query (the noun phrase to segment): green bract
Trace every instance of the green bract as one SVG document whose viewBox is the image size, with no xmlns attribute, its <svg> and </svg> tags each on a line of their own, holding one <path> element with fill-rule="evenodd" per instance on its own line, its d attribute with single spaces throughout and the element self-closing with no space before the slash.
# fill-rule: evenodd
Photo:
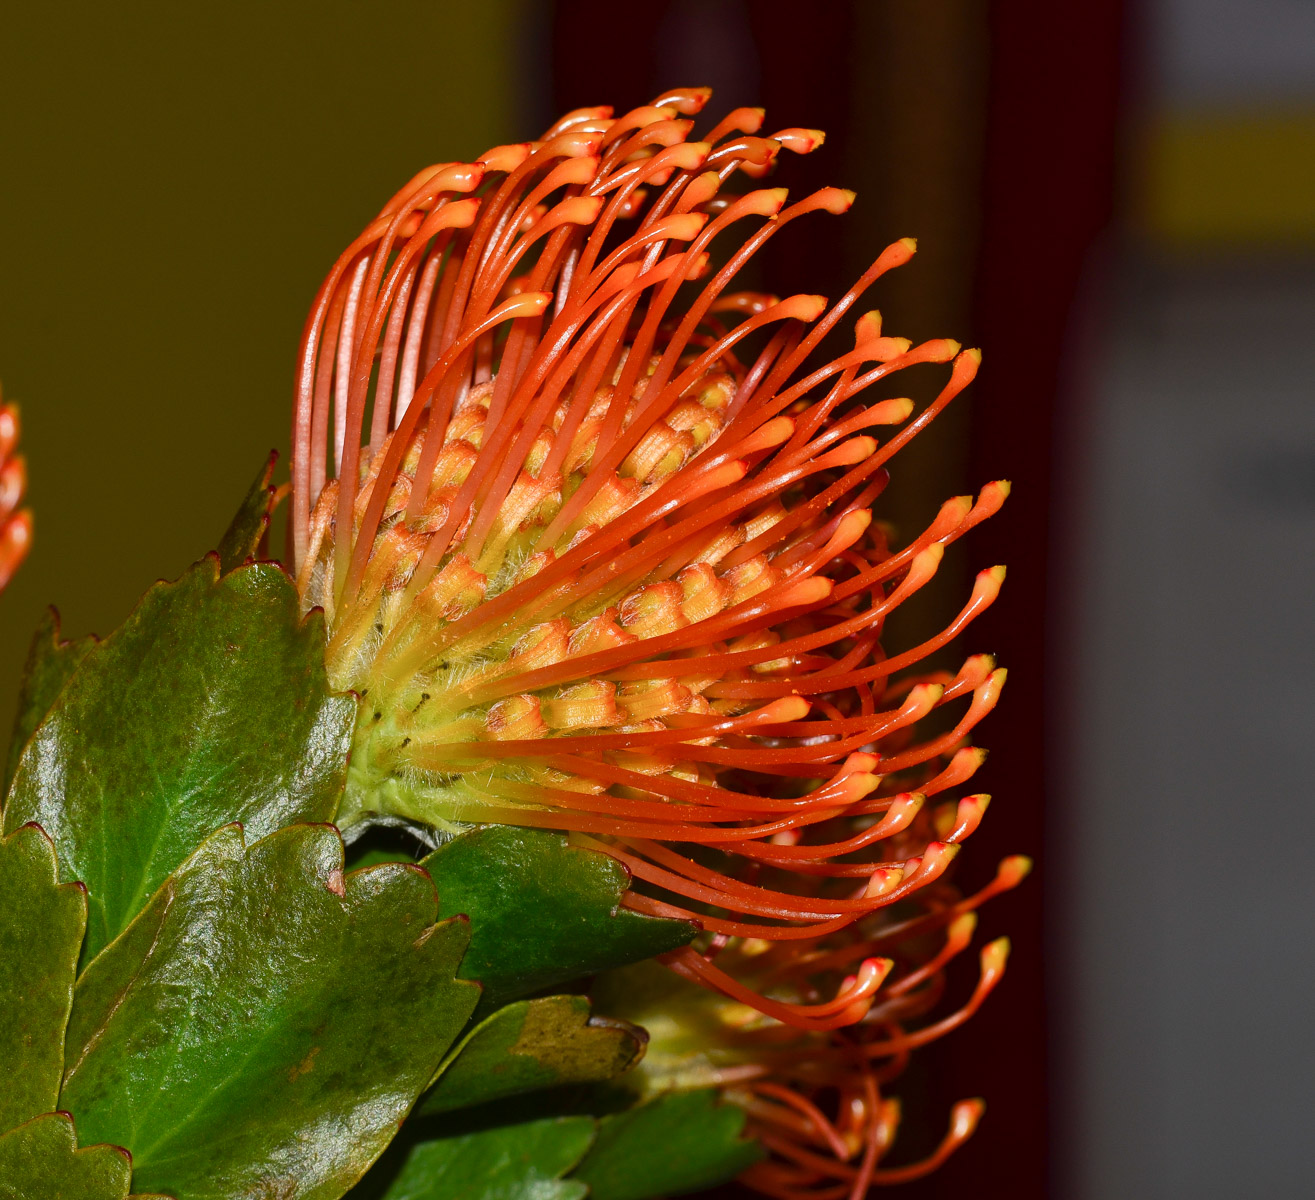
<svg viewBox="0 0 1315 1200">
<path fill-rule="evenodd" d="M 416 1112 L 434 1113 L 475 1105 L 550 1086 L 607 1081 L 623 1072 L 642 1055 L 646 1038 L 641 1031 L 622 1022 L 590 1021 L 591 1003 L 583 996 L 555 996 L 514 1003 L 502 1008 L 475 1027 L 442 1066 L 437 1081 Z"/>
<path fill-rule="evenodd" d="M 484 1009 L 611 967 L 639 961 L 689 943 L 696 930 L 687 923 L 644 916 L 619 908 L 629 877 L 624 867 L 600 852 L 570 846 L 564 835 L 502 826 L 485 826 L 458 837 L 425 858 L 422 863 L 441 883 L 440 901 L 444 914 L 479 913 L 461 975 L 480 980 L 485 989 Z"/>
<path fill-rule="evenodd" d="M 63 1113 L 51 1113 L 36 1118 L 0 1137 L 0 1200 L 98 1200 L 123 1200 L 127 1196 L 132 1172 L 128 1154 L 121 1149 L 103 1145 L 78 1149 L 72 1120 Z"/>
<path fill-rule="evenodd" d="M 321 623 L 315 617 L 298 622 L 295 588 L 276 564 L 251 564 L 222 577 L 213 556 L 196 565 L 176 583 L 154 585 L 122 629 L 88 651 L 22 752 L 5 807 L 5 831 L 34 820 L 57 844 L 64 877 L 84 881 L 89 891 L 88 958 L 121 932 L 160 884 L 215 828 L 239 820 L 257 837 L 295 821 L 331 820 L 340 794 L 355 707 L 351 698 L 330 695 L 324 679 Z"/>
<path fill-rule="evenodd" d="M 128 1146 L 139 1185 L 199 1198 L 271 1194 L 339 1196 L 385 1147 L 474 1008 L 478 990 L 453 978 L 467 939 L 466 921 L 436 923 L 437 899 L 425 873 L 397 863 L 343 876 L 341 842 L 331 827 L 297 825 L 246 847 L 241 831 L 231 826 L 215 834 L 171 877 L 123 935 L 90 964 L 79 980 L 69 1032 L 62 1103 L 76 1114 L 84 1136 Z"/>
</svg>

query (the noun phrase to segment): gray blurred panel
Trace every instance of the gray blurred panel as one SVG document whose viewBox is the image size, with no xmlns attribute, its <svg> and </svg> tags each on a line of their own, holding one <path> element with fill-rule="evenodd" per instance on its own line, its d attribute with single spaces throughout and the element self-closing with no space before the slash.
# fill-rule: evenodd
<svg viewBox="0 0 1315 1200">
<path fill-rule="evenodd" d="M 1180 269 L 1136 272 L 1120 290 L 1117 322 L 1100 349 L 1097 384 L 1070 487 L 1080 515 L 1069 534 L 1078 550 L 1068 616 L 1066 702 L 1074 720 L 1063 793 L 1065 899 L 1075 927 L 1067 945 L 1068 1046 L 1062 1048 L 1074 1139 L 1062 1195 L 1080 1200 L 1306 1200 L 1315 1195 L 1315 558 L 1315 270 Z"/>
<path fill-rule="evenodd" d="M 1201 106 L 1309 103 L 1315 96 L 1315 5 L 1308 0 L 1153 0 L 1146 8 L 1153 35 L 1152 72 L 1159 97 L 1172 105 Z"/>
</svg>

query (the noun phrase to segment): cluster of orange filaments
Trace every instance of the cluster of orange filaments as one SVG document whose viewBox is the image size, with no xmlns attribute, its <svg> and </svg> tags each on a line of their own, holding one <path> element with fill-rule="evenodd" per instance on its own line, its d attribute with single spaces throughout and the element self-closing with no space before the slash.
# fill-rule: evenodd
<svg viewBox="0 0 1315 1200">
<path fill-rule="evenodd" d="M 602 977 L 595 986 L 595 1003 L 604 1011 L 644 1024 L 651 1041 L 633 1080 L 642 1091 L 715 1086 L 749 1113 L 749 1132 L 769 1153 L 742 1180 L 778 1200 L 858 1200 L 870 1186 L 906 1182 L 931 1172 L 973 1133 L 985 1106 L 977 1099 L 954 1105 L 948 1132 L 932 1155 L 897 1167 L 885 1164 L 900 1121 L 900 1101 L 884 1093 L 905 1069 L 912 1051 L 954 1031 L 975 1013 L 1002 977 L 1009 946 L 1002 938 L 980 950 L 978 983 L 958 1007 L 938 1019 L 927 1019 L 943 998 L 947 965 L 970 946 L 976 927 L 976 909 L 989 898 L 1015 886 L 1031 868 L 1025 857 L 1006 858 L 990 884 L 966 898 L 943 881 L 922 889 L 899 911 L 887 910 L 824 937 L 792 942 L 717 940 L 698 955 L 691 951 L 667 956 L 676 974 L 706 985 L 708 971 L 716 971 L 715 992 L 655 974 L 652 967 L 628 968 Z M 955 814 L 943 811 L 935 819 L 943 832 Z"/>
<path fill-rule="evenodd" d="M 829 187 L 789 204 L 783 188 L 727 191 L 732 180 L 762 176 L 782 151 L 811 152 L 822 134 L 794 128 L 761 138 L 762 110 L 736 109 L 696 142 L 688 138 L 709 91 L 686 88 L 615 119 L 607 108 L 571 112 L 535 143 L 495 148 L 474 162 L 434 165 L 409 182 L 341 256 L 318 293 L 304 333 L 295 406 L 291 537 L 303 604 L 326 610 L 330 680 L 362 696 L 342 825 L 383 815 L 439 829 L 494 822 L 566 831 L 623 861 L 635 880 L 626 902 L 640 912 L 692 919 L 713 939 L 813 940 L 841 931 L 935 883 L 982 815 L 987 797 L 960 799 L 945 833 L 906 848 L 926 800 L 964 786 L 984 758 L 966 739 L 997 701 L 1005 676 L 986 655 L 971 656 L 956 673 L 916 670 L 996 599 L 1004 570 L 982 571 L 962 612 L 939 636 L 888 658 L 878 642 L 886 617 L 933 578 L 946 547 L 1002 505 L 1007 484 L 946 502 L 926 529 L 897 550 L 870 514 L 892 457 L 972 380 L 981 356 L 944 339 L 918 345 L 883 334 L 877 312 L 858 314 L 840 352 L 821 350 L 875 280 L 913 255 L 911 241 L 893 243 L 840 300 L 730 290 L 736 274 L 767 241 L 801 215 L 847 211 L 854 195 Z M 822 1005 L 748 1001 L 794 1025 L 827 1029 L 854 1022 L 872 1005 L 874 966 L 861 964 L 854 981 Z M 922 408 L 898 394 L 874 398 L 899 371 L 947 363 L 946 380 Z M 671 964 L 732 996 L 738 984 L 693 948 Z M 870 431 L 900 426 L 884 443 Z M 918 736 L 928 716 L 940 732 Z"/>
<path fill-rule="evenodd" d="M 14 453 L 19 437 L 19 414 L 16 406 L 4 403 L 0 396 L 0 591 L 5 587 L 27 555 L 32 535 L 32 516 L 29 510 L 18 510 L 26 489 L 26 472 L 23 457 Z"/>
</svg>

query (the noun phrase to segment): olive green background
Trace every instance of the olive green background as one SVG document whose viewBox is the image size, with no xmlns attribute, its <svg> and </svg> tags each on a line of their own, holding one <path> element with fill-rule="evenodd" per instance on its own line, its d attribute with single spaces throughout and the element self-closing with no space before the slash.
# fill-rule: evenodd
<svg viewBox="0 0 1315 1200">
<path fill-rule="evenodd" d="M 532 0 L 242 3 L 8 5 L 0 19 L 0 374 L 5 396 L 21 405 L 36 535 L 32 555 L 0 601 L 0 742 L 12 718 L 16 676 L 43 605 L 57 603 L 69 633 L 110 632 L 153 579 L 172 578 L 215 543 L 270 447 L 285 448 L 296 345 L 309 302 L 336 255 L 400 184 L 428 162 L 476 155 L 491 144 L 528 136 L 517 106 L 537 17 Z"/>
</svg>

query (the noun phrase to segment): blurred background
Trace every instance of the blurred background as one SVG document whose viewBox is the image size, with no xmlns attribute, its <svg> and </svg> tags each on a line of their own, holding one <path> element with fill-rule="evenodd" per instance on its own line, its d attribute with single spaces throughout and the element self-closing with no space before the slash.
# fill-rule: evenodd
<svg viewBox="0 0 1315 1200">
<path fill-rule="evenodd" d="M 978 1136 L 938 1175 L 903 1194 L 1145 1200 L 1309 1197 L 1313 1162 L 1305 1127 L 1315 1106 L 1315 956 L 1311 952 L 1315 682 L 1315 402 L 1308 363 L 1315 310 L 1315 6 L 1303 0 L 649 0 L 523 0 L 91 5 L 9 5 L 0 20 L 0 375 L 23 414 L 37 536 L 32 557 L 0 601 L 0 679 L 14 680 L 42 606 L 57 602 L 69 633 L 112 630 L 152 579 L 174 576 L 215 542 L 270 445 L 285 447 L 294 352 L 306 308 L 328 264 L 389 194 L 421 165 L 531 136 L 565 108 L 604 102 L 627 108 L 674 84 L 713 84 L 713 110 L 763 103 L 771 128 L 821 125 L 832 136 L 819 154 L 786 162 L 779 180 L 797 193 L 828 182 L 858 189 L 850 217 L 797 223 L 761 268 L 774 287 L 838 295 L 888 241 L 912 233 L 922 249 L 875 297 L 893 334 L 953 336 L 986 350 L 981 381 L 898 460 L 885 516 L 912 531 L 945 497 L 1002 476 L 1015 482 L 1013 501 L 949 563 L 918 622 L 955 611 L 977 567 L 1008 562 L 1007 599 L 973 630 L 969 648 L 995 651 L 1012 670 L 1005 702 L 982 730 L 995 804 L 962 869 L 971 887 L 1008 851 L 1037 855 L 1038 875 L 983 913 L 984 932 L 1014 937 L 1010 976 L 971 1026 L 931 1048 L 905 1082 L 907 1158 L 936 1142 L 952 1100 L 983 1093 L 991 1104 Z M 12 720 L 12 683 L 0 696 L 0 726 Z"/>
</svg>

